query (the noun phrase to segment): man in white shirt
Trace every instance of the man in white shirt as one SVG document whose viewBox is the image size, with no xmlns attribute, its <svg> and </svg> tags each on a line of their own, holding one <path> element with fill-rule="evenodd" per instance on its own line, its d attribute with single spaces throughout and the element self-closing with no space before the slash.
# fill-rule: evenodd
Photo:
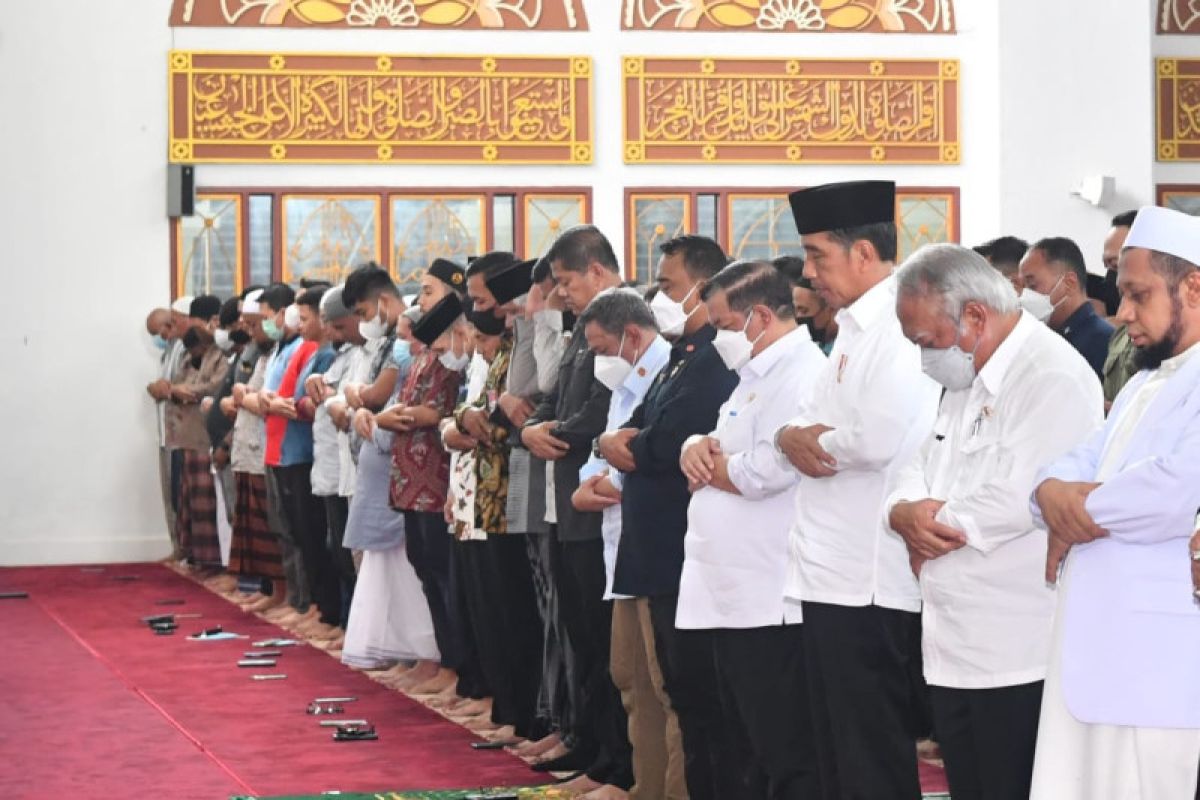
<svg viewBox="0 0 1200 800">
<path fill-rule="evenodd" d="M 897 469 L 910 460 L 933 426 L 939 392 L 936 384 L 921 374 L 919 349 L 905 338 L 896 315 L 893 264 L 896 253 L 893 182 L 867 181 L 822 186 L 793 193 L 789 198 L 807 256 L 804 274 L 836 315 L 839 333 L 826 366 L 798 416 L 776 433 L 777 448 L 802 475 L 796 496 L 796 521 L 791 537 L 786 619 L 805 622 L 805 650 L 822 785 L 827 798 L 918 798 L 920 794 L 914 746 L 923 699 L 912 685 L 919 675 L 920 596 L 903 540 L 885 526 L 881 513 Z"/>
<path fill-rule="evenodd" d="M 1189 564 L 1200 556 L 1188 550 L 1200 497 L 1200 274 L 1200 220 L 1172 210 L 1148 206 L 1139 211 L 1119 259 L 1118 284 L 1122 297 L 1116 320 L 1127 327 L 1140 371 L 1119 393 L 1103 429 L 1038 474 L 1032 511 L 1050 533 L 1045 577 L 1054 580 L 1064 560 L 1030 796 L 1036 800 L 1178 800 L 1195 797 L 1200 749 L 1200 606 L 1195 602 Z"/>
<path fill-rule="evenodd" d="M 1082 442 L 1103 420 L 1103 394 L 1087 361 L 1061 337 L 1021 309 L 1011 282 L 974 251 L 955 245 L 931 245 L 918 250 L 897 273 L 897 310 L 905 335 L 922 350 L 922 369 L 945 389 L 932 435 L 900 476 L 885 509 L 890 527 L 904 538 L 922 593 L 923 666 L 930 693 L 934 724 L 954 800 L 1024 800 L 1028 798 L 1055 598 L 1042 576 L 1047 540 L 1020 499 L 1030 494 L 1038 468 Z"/>
<path fill-rule="evenodd" d="M 648 800 L 686 797 L 683 770 L 683 750 L 678 722 L 668 700 L 653 643 L 648 599 L 615 594 L 611 588 L 622 525 L 620 498 L 621 475 L 595 451 L 580 471 L 580 486 L 572 497 L 573 506 L 582 511 L 601 511 L 606 581 L 604 600 L 613 600 L 610 669 L 613 682 L 620 691 L 628 717 L 628 736 L 633 749 L 632 764 L 634 783 L 628 796 Z M 577 323 L 595 356 L 594 369 L 596 378 L 612 391 L 605 431 L 618 431 L 631 416 L 670 357 L 671 346 L 659 335 L 652 310 L 635 290 L 619 288 L 602 292 L 587 306 Z"/>
<path fill-rule="evenodd" d="M 774 432 L 799 412 L 802 399 L 827 360 L 806 329 L 796 324 L 790 281 L 768 261 L 741 261 L 726 267 L 707 284 L 702 294 L 717 333 L 714 345 L 727 367 L 738 372 L 739 383 L 721 409 L 714 432 L 689 438 L 682 451 L 680 465 L 692 489 L 676 623 L 680 629 L 710 630 L 720 692 L 709 701 L 728 704 L 727 713 L 745 735 L 741 774 L 747 796 L 794 800 L 820 796 L 800 624 L 786 624 L 784 605 L 789 533 L 794 521 L 793 495 L 798 476 L 774 451 Z"/>
</svg>

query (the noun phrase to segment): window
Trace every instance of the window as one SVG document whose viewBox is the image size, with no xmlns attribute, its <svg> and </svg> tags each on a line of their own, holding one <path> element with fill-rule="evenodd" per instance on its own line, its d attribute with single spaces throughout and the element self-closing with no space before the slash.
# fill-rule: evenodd
<svg viewBox="0 0 1200 800">
<path fill-rule="evenodd" d="M 650 283 L 659 255 L 657 247 L 664 240 L 683 233 L 696 233 L 716 239 L 733 259 L 770 259 L 783 254 L 798 254 L 801 246 L 787 199 L 788 189 L 627 189 L 626 252 L 626 277 L 639 283 Z M 896 207 L 898 259 L 902 260 L 924 244 L 934 242 L 955 242 L 958 238 L 958 189 L 899 187 L 897 191 Z"/>
<path fill-rule="evenodd" d="M 225 298 L 251 283 L 261 285 L 277 280 L 295 283 L 304 277 L 340 282 L 356 265 L 372 259 L 387 267 L 404 290 L 412 292 L 428 264 L 438 256 L 465 263 L 469 257 L 491 250 L 508 250 L 529 258 L 543 254 L 562 230 L 591 220 L 591 193 L 589 189 L 427 189 L 318 190 L 290 189 L 207 189 L 198 195 L 197 214 L 174 222 L 174 295 L 203 292 L 205 286 Z"/>
<path fill-rule="evenodd" d="M 282 280 L 290 283 L 305 277 L 339 283 L 353 267 L 366 261 L 380 260 L 380 201 L 378 196 L 325 195 L 284 195 L 282 199 L 283 231 Z"/>
<path fill-rule="evenodd" d="M 1200 216 L 1200 185 L 1159 185 L 1158 190 L 1158 205 L 1195 216 Z"/>
<path fill-rule="evenodd" d="M 178 219 L 175 233 L 176 295 L 216 294 L 222 297 L 228 297 L 240 290 L 242 283 L 242 251 L 241 247 L 242 199 L 240 195 L 212 194 L 196 194 L 195 215 Z"/>
</svg>

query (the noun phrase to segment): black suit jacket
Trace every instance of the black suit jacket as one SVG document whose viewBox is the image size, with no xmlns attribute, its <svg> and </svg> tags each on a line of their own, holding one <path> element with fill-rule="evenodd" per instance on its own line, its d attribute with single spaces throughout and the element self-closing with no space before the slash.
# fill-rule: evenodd
<svg viewBox="0 0 1200 800">
<path fill-rule="evenodd" d="M 559 541 L 586 541 L 601 538 L 601 514 L 597 512 L 580 512 L 573 508 L 570 498 L 579 485 L 579 470 L 590 456 L 593 440 L 605 431 L 611 392 L 594 377 L 594 358 L 581 331 L 577 331 L 571 338 L 560 362 L 557 386 L 554 391 L 545 396 L 526 423 L 526 427 L 552 420 L 557 423 L 552 430 L 553 435 L 570 445 L 567 455 L 553 462 L 555 485 L 555 504 Z"/>
<path fill-rule="evenodd" d="M 625 475 L 622 502 L 622 532 L 616 561 L 613 590 L 620 594 L 643 597 L 677 594 L 684 560 L 684 541 L 687 528 L 687 512 L 691 497 L 686 480 L 678 465 L 683 442 L 692 435 L 711 433 L 716 426 L 720 409 L 738 383 L 739 377 L 726 366 L 712 345 L 716 331 L 708 325 L 674 344 L 669 362 L 652 384 L 643 401 L 626 426 L 640 429 L 629 445 L 638 468 Z"/>
</svg>

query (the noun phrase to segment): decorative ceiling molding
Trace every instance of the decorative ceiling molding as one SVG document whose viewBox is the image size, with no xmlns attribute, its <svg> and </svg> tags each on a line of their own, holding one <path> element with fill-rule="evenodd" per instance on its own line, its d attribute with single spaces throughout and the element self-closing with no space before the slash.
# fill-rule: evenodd
<svg viewBox="0 0 1200 800">
<path fill-rule="evenodd" d="M 174 27 L 275 27 L 361 29 L 380 27 L 403 29 L 588 30 L 588 21 L 581 0 L 174 0 L 169 23 Z"/>
<path fill-rule="evenodd" d="M 955 18 L 952 0 L 623 0 L 621 28 L 628 30 L 683 31 L 846 32 L 955 34 Z"/>
</svg>

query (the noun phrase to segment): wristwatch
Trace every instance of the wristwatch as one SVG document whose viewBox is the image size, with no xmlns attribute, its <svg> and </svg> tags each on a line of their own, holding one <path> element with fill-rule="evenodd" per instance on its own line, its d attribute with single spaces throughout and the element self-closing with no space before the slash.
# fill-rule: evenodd
<svg viewBox="0 0 1200 800">
<path fill-rule="evenodd" d="M 592 455 L 598 458 L 603 458 L 600 449 L 600 436 L 598 436 L 593 439 L 592 444 Z"/>
</svg>

